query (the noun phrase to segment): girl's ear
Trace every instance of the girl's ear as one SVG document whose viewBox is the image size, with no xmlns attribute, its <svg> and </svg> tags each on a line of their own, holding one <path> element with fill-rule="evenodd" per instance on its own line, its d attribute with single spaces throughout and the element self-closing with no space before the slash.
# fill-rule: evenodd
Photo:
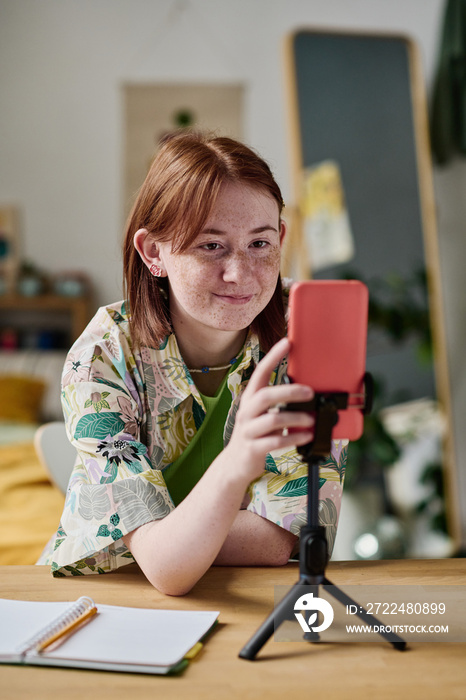
<svg viewBox="0 0 466 700">
<path fill-rule="evenodd" d="M 133 241 L 135 247 L 144 263 L 150 271 L 152 266 L 156 266 L 161 273 L 156 276 L 166 276 L 166 272 L 160 257 L 159 249 L 157 244 L 150 236 L 146 228 L 142 228 L 135 233 Z"/>
<path fill-rule="evenodd" d="M 282 219 L 280 219 L 280 244 L 282 247 L 287 231 L 287 227 L 286 222 Z"/>
</svg>

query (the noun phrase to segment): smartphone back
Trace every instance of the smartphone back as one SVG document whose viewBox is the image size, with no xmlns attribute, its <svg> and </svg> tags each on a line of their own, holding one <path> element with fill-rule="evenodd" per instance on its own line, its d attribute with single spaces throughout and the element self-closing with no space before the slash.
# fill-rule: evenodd
<svg viewBox="0 0 466 700">
<path fill-rule="evenodd" d="M 334 439 L 357 440 L 363 434 L 364 381 L 366 357 L 368 306 L 368 288 L 360 281 L 312 280 L 293 284 L 290 291 L 290 315 L 288 327 L 288 335 L 291 345 L 288 361 L 288 375 L 292 381 L 311 386 L 316 393 L 346 392 L 350 395 L 348 408 L 338 412 L 339 419 L 331 434 Z"/>
</svg>

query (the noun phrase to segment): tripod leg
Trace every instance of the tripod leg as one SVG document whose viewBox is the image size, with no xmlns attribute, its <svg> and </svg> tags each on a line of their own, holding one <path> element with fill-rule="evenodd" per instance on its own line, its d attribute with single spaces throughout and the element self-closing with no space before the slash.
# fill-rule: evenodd
<svg viewBox="0 0 466 700">
<path fill-rule="evenodd" d="M 304 585 L 306 582 L 300 579 L 290 590 L 279 603 L 246 644 L 239 653 L 239 657 L 248 660 L 253 660 L 260 650 L 270 638 L 274 632 L 285 620 L 294 619 L 294 604 L 296 600 L 296 587 Z"/>
<path fill-rule="evenodd" d="M 406 647 L 406 642 L 400 636 L 393 632 L 380 631 L 380 628 L 385 626 L 374 616 L 366 611 L 366 609 L 346 594 L 339 588 L 333 584 L 325 577 L 322 583 L 326 586 L 331 586 L 331 589 L 327 589 L 327 592 L 344 605 L 354 605 L 358 611 L 355 614 L 369 626 L 372 627 L 376 626 L 378 628 L 378 632 L 384 639 L 392 644 L 394 648 L 403 651 Z"/>
</svg>

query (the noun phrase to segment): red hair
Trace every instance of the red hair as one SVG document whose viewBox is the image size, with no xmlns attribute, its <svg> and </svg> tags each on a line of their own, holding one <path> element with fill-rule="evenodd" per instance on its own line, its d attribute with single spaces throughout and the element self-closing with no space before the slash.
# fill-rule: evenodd
<svg viewBox="0 0 466 700">
<path fill-rule="evenodd" d="M 213 137 L 200 133 L 182 131 L 165 139 L 153 161 L 128 219 L 124 243 L 123 254 L 125 293 L 129 304 L 131 337 L 136 345 L 158 346 L 171 331 L 171 323 L 167 297 L 167 280 L 153 278 L 134 246 L 134 235 L 140 229 L 144 227 L 155 241 L 172 241 L 173 252 L 186 250 L 202 230 L 217 198 L 221 185 L 227 182 L 239 182 L 267 192 L 277 201 L 280 215 L 284 206 L 280 189 L 275 180 L 267 163 L 251 149 L 238 141 L 224 137 Z M 258 334 L 261 348 L 265 352 L 286 333 L 286 329 L 280 276 L 278 276 L 275 292 L 267 307 L 253 321 L 252 328 Z"/>
</svg>

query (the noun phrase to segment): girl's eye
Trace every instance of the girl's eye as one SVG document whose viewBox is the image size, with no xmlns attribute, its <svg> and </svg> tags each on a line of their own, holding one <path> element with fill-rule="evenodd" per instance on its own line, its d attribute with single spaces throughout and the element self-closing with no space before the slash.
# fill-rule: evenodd
<svg viewBox="0 0 466 700">
<path fill-rule="evenodd" d="M 265 248 L 268 244 L 268 242 L 263 240 L 257 240 L 259 241 L 255 241 L 252 243 L 253 247 L 260 248 Z"/>
<path fill-rule="evenodd" d="M 208 250 L 212 250 L 212 251 L 220 249 L 221 245 L 215 242 L 210 242 L 212 243 L 207 243 L 200 246 L 203 249 Z"/>
</svg>

